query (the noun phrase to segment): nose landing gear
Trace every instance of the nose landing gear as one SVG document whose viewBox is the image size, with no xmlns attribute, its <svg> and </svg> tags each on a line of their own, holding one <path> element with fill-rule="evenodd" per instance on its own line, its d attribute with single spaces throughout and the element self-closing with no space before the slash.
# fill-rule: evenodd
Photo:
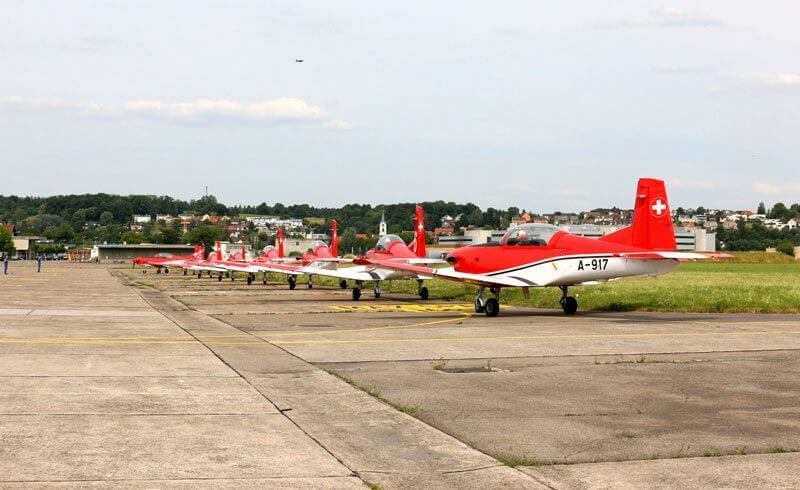
<svg viewBox="0 0 800 490">
<path fill-rule="evenodd" d="M 296 287 L 296 278 L 293 276 L 288 276 L 288 282 L 289 288 L 290 290 L 294 290 Z"/>
<path fill-rule="evenodd" d="M 418 293 L 421 299 L 426 301 L 429 297 L 429 292 L 427 287 L 423 286 L 423 282 L 422 280 L 418 280 Z"/>
<path fill-rule="evenodd" d="M 572 296 L 568 296 L 568 286 L 561 286 L 562 296 L 560 303 L 565 314 L 570 315 L 575 314 L 578 308 L 578 303 L 576 298 Z"/>
</svg>

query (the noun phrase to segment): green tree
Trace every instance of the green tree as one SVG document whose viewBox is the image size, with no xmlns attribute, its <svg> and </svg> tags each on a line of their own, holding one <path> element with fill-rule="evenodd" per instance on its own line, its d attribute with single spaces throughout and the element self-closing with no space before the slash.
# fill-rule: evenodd
<svg viewBox="0 0 800 490">
<path fill-rule="evenodd" d="M 65 222 L 55 226 L 49 227 L 44 233 L 45 237 L 56 242 L 74 242 L 77 237 L 71 225 Z"/>
<path fill-rule="evenodd" d="M 757 214 L 765 215 L 766 213 L 766 209 L 765 204 L 764 202 L 760 202 L 758 205 L 757 210 Z"/>
<path fill-rule="evenodd" d="M 80 233 L 83 229 L 83 227 L 87 220 L 87 213 L 85 209 L 79 209 L 72 214 L 71 220 L 71 224 L 73 229 L 76 233 Z"/>
<path fill-rule="evenodd" d="M 775 219 L 788 220 L 793 217 L 793 213 L 782 203 L 778 202 L 771 208 L 767 216 L 769 218 Z"/>
<path fill-rule="evenodd" d="M 776 247 L 777 251 L 793 257 L 794 257 L 794 244 L 790 241 L 783 241 L 778 243 Z"/>
<path fill-rule="evenodd" d="M 142 234 L 132 230 L 129 230 L 122 233 L 120 237 L 120 241 L 129 244 L 137 244 L 141 243 L 145 241 L 145 236 Z"/>
<path fill-rule="evenodd" d="M 199 224 L 188 231 L 185 238 L 187 242 L 196 245 L 204 245 L 206 250 L 209 251 L 213 249 L 216 241 L 226 239 L 225 233 L 225 229 L 220 227 L 213 227 L 203 224 Z"/>
<path fill-rule="evenodd" d="M 106 226 L 111 225 L 114 221 L 114 214 L 109 211 L 105 211 L 100 214 L 100 218 L 99 221 L 101 226 Z"/>
<path fill-rule="evenodd" d="M 0 252 L 4 252 L 8 254 L 11 254 L 15 252 L 15 248 L 13 242 L 10 232 L 3 227 L 0 226 Z"/>
<path fill-rule="evenodd" d="M 468 220 L 470 225 L 478 227 L 482 227 L 484 223 L 482 211 L 478 208 L 476 208 L 469 213 Z"/>
</svg>

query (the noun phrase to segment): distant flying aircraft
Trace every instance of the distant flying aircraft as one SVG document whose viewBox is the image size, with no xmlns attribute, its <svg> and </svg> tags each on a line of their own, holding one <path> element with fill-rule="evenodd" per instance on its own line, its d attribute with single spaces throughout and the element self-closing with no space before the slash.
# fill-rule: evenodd
<svg viewBox="0 0 800 490">
<path fill-rule="evenodd" d="M 296 59 L 295 62 L 300 63 L 301 63 L 305 60 L 301 59 Z"/>
<path fill-rule="evenodd" d="M 597 239 L 569 234 L 554 226 L 543 224 L 523 224 L 508 231 L 499 243 L 486 243 L 459 248 L 449 254 L 446 259 L 453 267 L 435 269 L 373 257 L 356 258 L 353 262 L 368 267 L 383 268 L 400 272 L 423 275 L 472 284 L 479 287 L 475 301 L 475 311 L 492 317 L 499 315 L 499 291 L 505 287 L 521 287 L 526 298 L 531 287 L 559 287 L 562 292 L 561 305 L 565 314 L 574 314 L 578 307 L 577 299 L 567 293 L 570 286 L 592 285 L 622 277 L 639 276 L 656 276 L 672 271 L 684 260 L 729 257 L 725 254 L 708 254 L 677 252 L 673 225 L 664 182 L 656 179 L 642 178 L 638 183 L 635 201 L 633 223 L 627 227 Z M 483 298 L 487 287 L 493 297 Z"/>
<path fill-rule="evenodd" d="M 418 272 L 383 266 L 382 264 L 401 265 L 425 265 L 445 262 L 440 259 L 430 259 L 426 257 L 424 212 L 421 206 L 416 206 L 414 223 L 415 231 L 415 239 L 407 246 L 401 238 L 395 235 L 386 235 L 380 238 L 375 248 L 367 252 L 362 259 L 367 261 L 356 267 L 334 268 L 328 267 L 326 261 L 314 261 L 300 270 L 307 274 L 334 277 L 339 278 L 342 289 L 347 288 L 347 280 L 355 283 L 351 297 L 356 301 L 360 299 L 362 287 L 365 282 L 373 282 L 375 299 L 381 297 L 381 282 L 388 280 L 409 279 L 418 281 L 418 294 L 423 299 L 428 299 L 429 293 L 428 289 L 423 285 L 423 281 L 431 277 L 427 274 L 422 274 Z M 359 257 L 352 262 L 359 263 Z"/>
</svg>

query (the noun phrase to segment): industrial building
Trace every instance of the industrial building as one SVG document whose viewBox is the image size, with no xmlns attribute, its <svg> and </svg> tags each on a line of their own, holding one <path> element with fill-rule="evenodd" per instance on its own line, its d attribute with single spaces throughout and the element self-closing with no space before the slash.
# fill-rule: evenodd
<svg viewBox="0 0 800 490">
<path fill-rule="evenodd" d="M 716 235 L 702 228 L 688 227 L 675 227 L 677 250 L 687 251 L 710 252 L 716 251 Z M 462 236 L 439 236 L 438 241 L 438 246 L 454 248 L 474 244 L 494 242 L 498 242 L 507 231 L 501 230 L 467 229 Z M 569 233 L 587 237 L 598 238 L 618 230 L 621 227 L 613 226 L 583 225 L 564 225 L 559 228 Z"/>
<path fill-rule="evenodd" d="M 190 255 L 194 252 L 194 247 L 190 245 L 148 244 L 98 244 L 93 247 L 91 256 L 93 261 L 102 262 L 128 262 L 133 258 L 139 256 L 153 256 L 159 254 L 182 255 Z"/>
</svg>

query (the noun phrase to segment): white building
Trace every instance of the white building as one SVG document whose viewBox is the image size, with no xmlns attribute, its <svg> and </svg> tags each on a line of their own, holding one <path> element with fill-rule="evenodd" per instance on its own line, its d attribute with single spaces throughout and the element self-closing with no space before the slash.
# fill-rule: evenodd
<svg viewBox="0 0 800 490">
<path fill-rule="evenodd" d="M 382 211 L 381 220 L 379 226 L 379 236 L 385 236 L 387 233 L 387 225 L 385 221 L 385 215 Z"/>
<path fill-rule="evenodd" d="M 151 216 L 149 215 L 133 215 L 133 223 L 137 224 L 141 224 L 150 223 L 151 221 Z"/>
</svg>

